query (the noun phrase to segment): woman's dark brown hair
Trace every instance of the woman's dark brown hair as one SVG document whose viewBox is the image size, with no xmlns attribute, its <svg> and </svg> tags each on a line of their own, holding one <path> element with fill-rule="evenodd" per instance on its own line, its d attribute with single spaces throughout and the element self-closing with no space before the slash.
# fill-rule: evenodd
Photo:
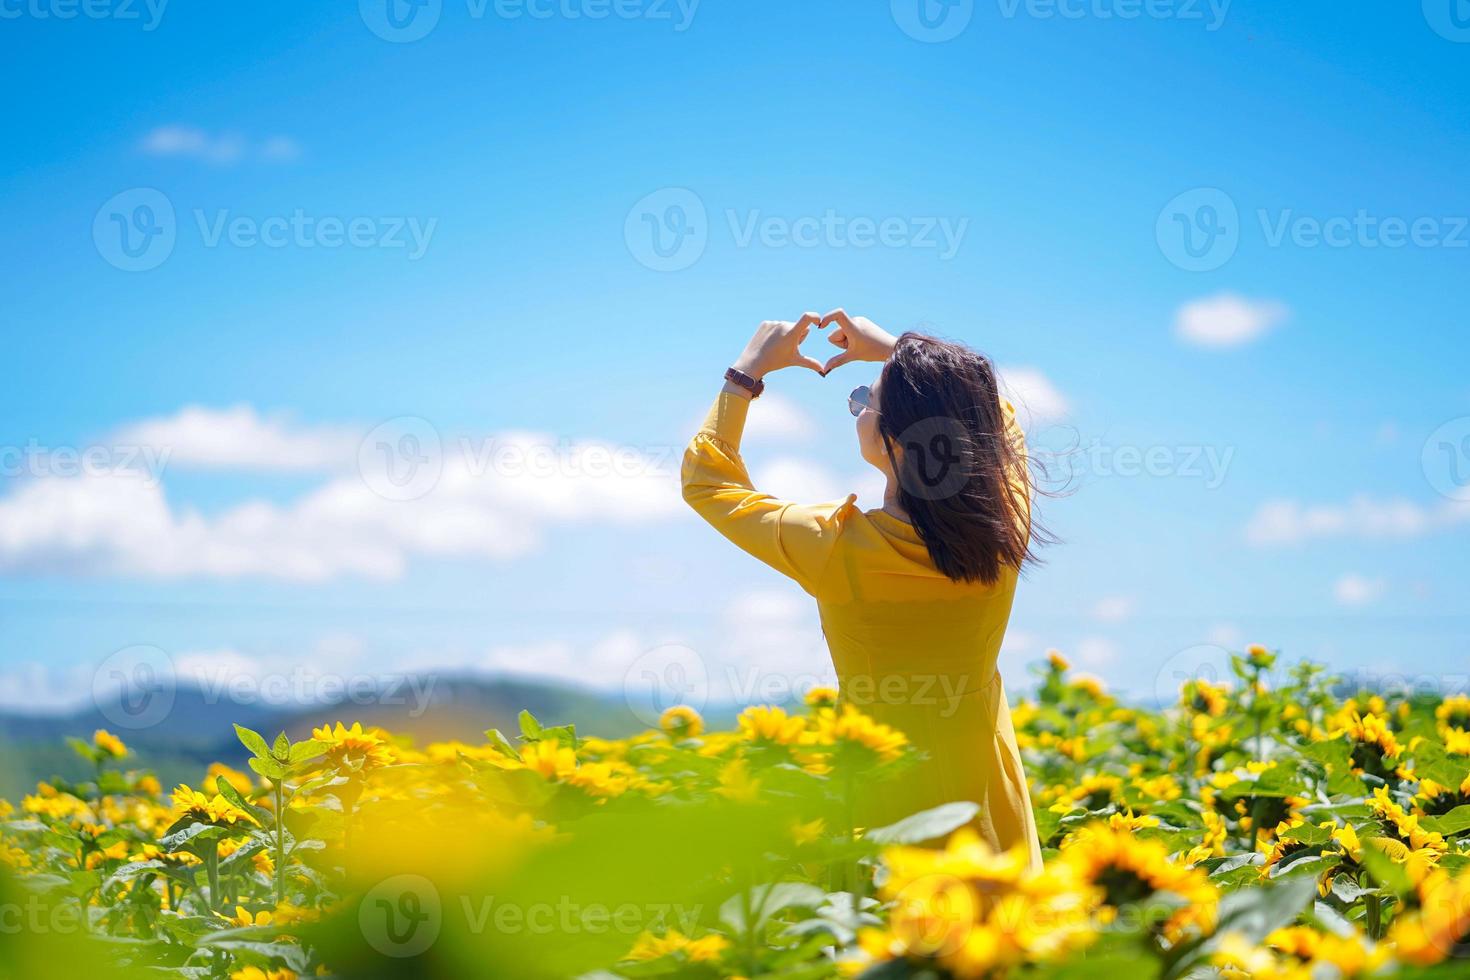
<svg viewBox="0 0 1470 980">
<path fill-rule="evenodd" d="M 1037 487 L 1017 431 L 1010 428 L 1002 406 L 995 372 L 990 360 L 962 345 L 908 331 L 900 337 L 881 374 L 878 428 L 899 484 L 898 496 L 938 570 L 954 581 L 994 584 L 1006 566 L 1018 569 L 1037 561 L 1032 542 L 1049 538 L 1032 520 L 1031 501 Z"/>
</svg>

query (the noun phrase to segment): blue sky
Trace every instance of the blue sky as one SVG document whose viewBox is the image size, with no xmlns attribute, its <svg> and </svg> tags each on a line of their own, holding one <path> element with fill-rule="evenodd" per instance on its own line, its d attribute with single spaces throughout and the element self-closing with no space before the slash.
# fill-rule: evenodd
<svg viewBox="0 0 1470 980">
<path fill-rule="evenodd" d="M 13 355 L 0 403 L 0 701 L 41 705 L 85 698 L 95 666 L 119 648 L 157 646 L 180 672 L 266 676 L 301 670 L 352 675 L 439 668 L 550 674 L 617 690 L 676 643 L 708 673 L 711 697 L 756 677 L 798 684 L 822 671 L 820 635 L 805 597 L 684 513 L 673 482 L 678 452 L 756 322 L 842 305 L 896 331 L 917 327 L 968 342 L 996 358 L 1030 411 L 1033 440 L 1077 478 L 1042 513 L 1064 541 L 1022 585 L 1004 664 L 1012 675 L 1053 645 L 1121 689 L 1149 695 L 1177 666 L 1213 662 L 1196 644 L 1261 642 L 1350 671 L 1452 677 L 1466 664 L 1470 449 L 1466 306 L 1469 35 L 1450 0 L 1388 5 L 1002 0 L 849 4 L 648 0 L 397 4 L 392 24 L 381 1 L 223 10 L 200 4 L 102 4 L 74 18 L 58 0 L 5 5 L 7 99 L 0 185 L 12 231 L 1 240 L 0 317 Z M 856 365 L 828 378 L 782 373 L 754 412 L 747 456 L 773 493 L 878 499 L 857 455 L 844 395 L 874 372 Z M 380 444 L 430 459 L 433 489 L 396 487 L 374 468 Z M 163 461 L 158 481 L 138 471 L 145 449 Z M 67 464 L 90 449 L 101 466 Z"/>
</svg>

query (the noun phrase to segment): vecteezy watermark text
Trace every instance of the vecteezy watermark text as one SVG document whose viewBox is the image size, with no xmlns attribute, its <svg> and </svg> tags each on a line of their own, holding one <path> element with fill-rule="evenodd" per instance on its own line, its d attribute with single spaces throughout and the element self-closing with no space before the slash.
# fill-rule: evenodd
<svg viewBox="0 0 1470 980">
<path fill-rule="evenodd" d="M 703 912 L 703 905 L 690 906 L 674 903 L 618 903 L 584 902 L 565 894 L 553 901 L 525 902 L 504 900 L 492 895 L 461 894 L 445 897 L 431 880 L 417 874 L 402 874 L 381 881 L 363 896 L 358 911 L 359 926 L 366 941 L 380 953 L 400 959 L 419 955 L 433 945 L 454 908 L 463 919 L 463 931 L 475 936 L 486 934 L 547 936 L 622 935 L 631 937 L 672 928 L 687 933 L 693 932 Z"/>
<path fill-rule="evenodd" d="M 0 0 L 0 20 L 18 20 L 23 19 L 68 21 L 80 19 L 98 21 L 140 22 L 143 31 L 150 32 L 158 28 L 169 0 Z"/>
<path fill-rule="evenodd" d="M 158 486 L 172 452 L 172 447 L 147 445 L 45 446 L 32 437 L 24 446 L 0 445 L 0 478 L 31 477 L 96 477 L 123 473 L 143 476 L 146 487 Z"/>
<path fill-rule="evenodd" d="M 758 208 L 748 209 L 724 208 L 723 216 L 730 242 L 737 248 L 795 249 L 911 249 L 930 252 L 943 261 L 951 260 L 960 252 L 971 221 L 965 216 L 848 214 L 830 207 L 817 214 L 790 216 L 769 214 Z M 625 218 L 624 237 L 629 253 L 641 264 L 654 271 L 671 272 L 689 268 L 703 256 L 713 232 L 708 210 L 701 196 L 687 188 L 669 187 L 650 193 L 634 204 Z"/>
<path fill-rule="evenodd" d="M 411 262 L 427 253 L 439 219 L 405 215 L 366 215 L 346 216 L 308 213 L 304 208 L 294 208 L 288 213 L 261 216 L 238 213 L 228 208 L 209 210 L 198 208 L 191 210 L 193 228 L 203 248 L 336 249 L 379 249 L 404 252 Z M 155 188 L 132 188 L 113 196 L 99 208 L 94 217 L 92 232 L 95 248 L 106 262 L 129 273 L 152 270 L 164 263 L 173 253 L 181 228 L 172 200 Z"/>
<path fill-rule="evenodd" d="M 1263 244 L 1269 248 L 1398 250 L 1408 248 L 1470 249 L 1470 215 L 1383 215 L 1363 207 L 1342 214 L 1307 214 L 1290 207 L 1255 209 L 1252 214 Z M 1170 200 L 1156 217 L 1155 234 L 1159 249 L 1172 264 L 1187 271 L 1204 272 L 1221 268 L 1233 258 L 1253 223 L 1244 218 L 1235 199 L 1220 188 L 1202 187 L 1187 191 Z"/>
<path fill-rule="evenodd" d="M 506 21 L 533 20 L 600 21 L 609 19 L 671 24 L 674 33 L 683 33 L 691 27 L 701 0 L 464 0 L 464 15 L 471 21 L 481 21 L 490 17 Z M 410 43 L 425 38 L 437 28 L 444 13 L 444 0 L 359 0 L 359 13 L 366 27 L 381 39 L 394 43 Z"/>
</svg>

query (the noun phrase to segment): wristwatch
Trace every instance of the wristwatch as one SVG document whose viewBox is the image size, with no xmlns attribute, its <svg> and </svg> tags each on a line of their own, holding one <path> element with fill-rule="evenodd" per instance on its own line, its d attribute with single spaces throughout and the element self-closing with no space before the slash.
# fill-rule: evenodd
<svg viewBox="0 0 1470 980">
<path fill-rule="evenodd" d="M 724 379 L 745 389 L 751 393 L 752 400 L 759 397 L 762 393 L 765 386 L 763 380 L 756 379 L 732 367 L 725 372 Z"/>
</svg>

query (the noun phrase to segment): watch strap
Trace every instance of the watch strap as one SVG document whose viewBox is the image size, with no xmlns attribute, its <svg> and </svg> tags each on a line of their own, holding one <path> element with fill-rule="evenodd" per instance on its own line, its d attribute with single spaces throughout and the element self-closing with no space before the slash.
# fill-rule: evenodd
<svg viewBox="0 0 1470 980">
<path fill-rule="evenodd" d="M 726 371 L 724 376 L 726 380 L 750 392 L 752 399 L 757 398 L 762 394 L 765 386 L 763 380 L 756 379 L 732 367 Z"/>
</svg>

